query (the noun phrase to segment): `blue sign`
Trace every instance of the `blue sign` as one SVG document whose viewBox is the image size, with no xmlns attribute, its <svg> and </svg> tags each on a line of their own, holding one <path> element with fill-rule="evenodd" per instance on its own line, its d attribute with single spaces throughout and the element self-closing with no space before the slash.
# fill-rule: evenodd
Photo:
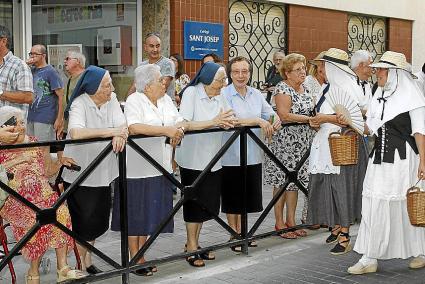
<svg viewBox="0 0 425 284">
<path fill-rule="evenodd" d="M 214 53 L 223 58 L 223 41 L 224 27 L 222 24 L 199 22 L 188 21 L 184 21 L 184 59 L 193 59 L 200 60 L 205 54 Z"/>
</svg>

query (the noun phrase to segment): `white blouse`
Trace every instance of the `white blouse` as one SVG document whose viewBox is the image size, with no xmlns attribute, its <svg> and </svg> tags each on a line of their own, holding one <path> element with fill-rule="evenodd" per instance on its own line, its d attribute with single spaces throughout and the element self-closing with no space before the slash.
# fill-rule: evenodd
<svg viewBox="0 0 425 284">
<path fill-rule="evenodd" d="M 121 109 L 115 93 L 112 93 L 111 100 L 104 104 L 99 109 L 87 93 L 78 97 L 74 100 L 70 109 L 69 116 L 68 132 L 67 139 L 70 139 L 70 133 L 72 129 L 84 128 L 101 129 L 118 127 L 126 123 L 125 117 Z M 66 145 L 64 152 L 64 156 L 73 158 L 81 168 L 81 172 L 76 172 L 64 169 L 63 174 L 63 180 L 71 184 L 80 174 L 98 155 L 107 145 L 110 142 L 106 141 L 104 142 L 99 142 L 79 144 L 72 144 Z M 115 153 L 111 152 L 91 173 L 80 185 L 92 187 L 107 186 L 118 176 L 118 159 Z"/>
<path fill-rule="evenodd" d="M 157 107 L 152 103 L 145 94 L 139 92 L 135 92 L 128 97 L 125 106 L 124 112 L 129 126 L 136 124 L 145 124 L 155 126 L 171 126 L 183 120 L 179 114 L 174 104 L 169 96 L 164 96 L 157 100 Z M 166 137 L 151 137 L 149 138 L 142 138 L 134 139 L 134 141 L 154 159 L 165 168 L 168 172 L 172 172 L 171 159 L 172 148 L 169 144 L 165 144 Z M 127 178 L 142 178 L 159 176 L 163 174 L 157 170 L 144 158 L 135 151 L 131 146 L 127 146 Z"/>
<path fill-rule="evenodd" d="M 179 166 L 189 169 L 196 170 L 203 170 L 221 148 L 223 132 L 216 132 L 214 133 L 207 133 L 186 135 L 182 141 L 181 146 L 176 149 L 176 156 L 175 158 Z M 199 83 L 198 85 L 189 87 L 184 92 L 180 106 L 180 114 L 186 121 L 205 121 L 214 119 L 219 114 L 221 110 L 225 111 L 229 109 L 227 101 L 221 94 L 210 99 L 206 94 L 203 83 Z M 221 169 L 221 160 L 219 160 L 212 169 L 213 172 Z"/>
</svg>

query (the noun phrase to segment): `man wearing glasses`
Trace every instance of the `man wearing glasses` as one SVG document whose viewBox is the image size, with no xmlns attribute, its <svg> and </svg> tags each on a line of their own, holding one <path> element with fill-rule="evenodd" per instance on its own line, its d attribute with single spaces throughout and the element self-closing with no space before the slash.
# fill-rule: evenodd
<svg viewBox="0 0 425 284">
<path fill-rule="evenodd" d="M 29 107 L 28 116 L 27 134 L 37 137 L 41 141 L 46 141 L 55 140 L 56 138 L 60 139 L 63 128 L 63 83 L 57 71 L 52 66 L 47 64 L 46 59 L 46 46 L 39 44 L 32 46 L 29 54 L 30 58 L 27 60 L 27 64 L 31 66 L 32 70 L 35 98 L 33 102 Z"/>
<path fill-rule="evenodd" d="M 16 107 L 22 110 L 26 114 L 28 110 L 28 104 L 31 104 L 33 100 L 33 84 L 31 71 L 24 61 L 13 55 L 12 51 L 9 50 L 11 41 L 10 31 L 4 26 L 0 25 L 0 107 L 3 106 L 8 105 Z"/>
</svg>

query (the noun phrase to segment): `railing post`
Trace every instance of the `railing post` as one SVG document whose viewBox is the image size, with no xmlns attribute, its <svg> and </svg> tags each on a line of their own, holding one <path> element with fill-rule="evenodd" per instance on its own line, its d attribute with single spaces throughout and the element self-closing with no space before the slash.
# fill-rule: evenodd
<svg viewBox="0 0 425 284">
<path fill-rule="evenodd" d="M 245 126 L 241 132 L 240 139 L 240 165 L 242 169 L 242 179 L 241 181 L 243 190 L 242 203 L 243 205 L 241 217 L 241 234 L 244 241 L 242 248 L 242 252 L 247 255 L 248 253 L 248 241 L 247 236 L 248 230 L 247 207 L 247 188 L 246 190 L 247 182 L 247 130 Z"/>
<path fill-rule="evenodd" d="M 120 220 L 121 242 L 121 250 L 122 268 L 129 268 L 128 236 L 128 227 L 127 192 L 127 185 L 126 162 L 126 147 L 124 147 L 124 150 L 118 154 L 119 162 L 119 173 L 118 182 L 120 197 Z M 129 284 L 129 272 L 127 271 L 122 274 L 122 284 Z"/>
</svg>

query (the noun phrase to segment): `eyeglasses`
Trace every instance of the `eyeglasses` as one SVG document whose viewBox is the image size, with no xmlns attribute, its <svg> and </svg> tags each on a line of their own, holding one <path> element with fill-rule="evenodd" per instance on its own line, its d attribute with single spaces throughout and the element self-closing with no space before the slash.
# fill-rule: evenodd
<svg viewBox="0 0 425 284">
<path fill-rule="evenodd" d="M 300 74 L 304 72 L 304 73 L 306 72 L 306 68 L 305 67 L 301 67 L 296 69 L 290 71 L 290 72 L 294 72 L 298 74 Z"/>
<path fill-rule="evenodd" d="M 217 81 L 222 83 L 226 83 L 228 78 L 226 77 L 224 77 L 220 79 L 214 79 L 214 81 Z"/>
<path fill-rule="evenodd" d="M 73 59 L 77 60 L 77 58 L 69 57 L 65 57 L 65 61 L 68 61 Z"/>
<path fill-rule="evenodd" d="M 243 70 L 232 70 L 231 73 L 233 76 L 240 75 L 247 76 L 249 74 L 249 70 L 245 69 Z"/>
<path fill-rule="evenodd" d="M 31 57 L 36 56 L 40 56 L 45 54 L 42 53 L 30 52 L 27 54 Z"/>
</svg>

